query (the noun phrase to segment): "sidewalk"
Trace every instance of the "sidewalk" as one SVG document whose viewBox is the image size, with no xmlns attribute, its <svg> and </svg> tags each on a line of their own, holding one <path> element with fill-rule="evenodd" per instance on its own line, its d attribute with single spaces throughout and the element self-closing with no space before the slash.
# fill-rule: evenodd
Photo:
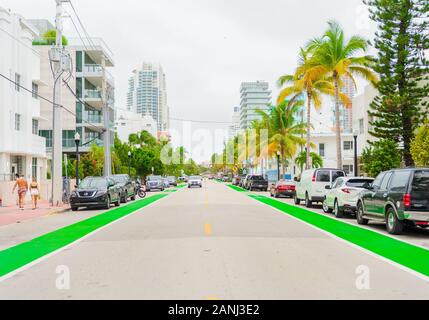
<svg viewBox="0 0 429 320">
<path fill-rule="evenodd" d="M 15 206 L 0 207 L 0 226 L 17 223 L 28 220 L 40 217 L 58 213 L 67 211 L 71 208 L 65 205 L 62 207 L 58 207 L 52 208 L 48 201 L 39 201 L 38 205 L 38 209 L 32 211 L 32 206 L 30 202 L 26 202 L 25 206 L 25 210 L 19 210 L 17 205 L 13 205 Z"/>
</svg>

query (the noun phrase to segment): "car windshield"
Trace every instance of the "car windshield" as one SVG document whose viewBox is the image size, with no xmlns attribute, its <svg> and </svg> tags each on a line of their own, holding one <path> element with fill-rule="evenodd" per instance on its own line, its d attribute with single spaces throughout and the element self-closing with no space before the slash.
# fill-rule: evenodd
<svg viewBox="0 0 429 320">
<path fill-rule="evenodd" d="M 146 179 L 149 181 L 157 181 L 162 180 L 162 177 L 160 176 L 151 176 Z"/>
<path fill-rule="evenodd" d="M 412 184 L 412 191 L 417 192 L 421 192 L 429 194 L 429 170 L 424 170 L 420 171 L 416 171 L 414 174 L 414 178 Z"/>
<path fill-rule="evenodd" d="M 265 179 L 261 176 L 253 176 L 252 179 L 255 180 L 259 180 L 260 181 Z"/>
<path fill-rule="evenodd" d="M 192 176 L 188 179 L 193 180 L 201 180 L 201 177 L 199 176 Z"/>
<path fill-rule="evenodd" d="M 79 188 L 83 189 L 87 189 L 91 188 L 96 189 L 102 189 L 107 188 L 107 184 L 106 180 L 101 178 L 97 178 L 93 179 L 92 178 L 90 179 L 85 179 L 79 184 Z"/>
<path fill-rule="evenodd" d="M 352 179 L 346 182 L 346 186 L 351 187 L 359 188 L 363 188 L 368 189 L 374 180 L 372 179 Z"/>
<path fill-rule="evenodd" d="M 177 179 L 173 176 L 171 176 L 167 178 L 168 180 L 173 181 Z"/>
<path fill-rule="evenodd" d="M 112 177 L 112 181 L 113 179 L 115 183 L 124 183 L 128 181 L 128 178 L 125 176 L 112 176 L 111 179 Z"/>
</svg>

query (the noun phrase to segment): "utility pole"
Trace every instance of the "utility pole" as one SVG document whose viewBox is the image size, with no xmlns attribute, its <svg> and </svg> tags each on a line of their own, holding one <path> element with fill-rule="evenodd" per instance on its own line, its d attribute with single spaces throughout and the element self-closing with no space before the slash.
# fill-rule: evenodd
<svg viewBox="0 0 429 320">
<path fill-rule="evenodd" d="M 61 92 L 64 69 L 64 58 L 62 42 L 62 32 L 63 28 L 62 23 L 62 15 L 63 11 L 62 4 L 63 0 L 56 0 L 56 45 L 51 49 L 50 54 L 51 63 L 54 63 L 54 81 L 53 104 L 53 128 L 52 137 L 53 141 L 52 150 L 52 195 L 51 202 L 52 206 L 62 206 L 62 201 L 63 186 L 62 179 L 62 105 Z"/>
<path fill-rule="evenodd" d="M 105 57 L 106 56 L 102 55 L 102 64 L 101 62 L 103 72 L 102 89 L 101 95 L 102 99 L 103 111 L 103 116 L 104 132 L 103 136 L 104 152 L 104 176 L 110 176 L 112 171 L 111 157 L 110 124 L 110 112 L 109 99 L 109 95 L 107 91 L 106 72 L 106 68 Z"/>
</svg>

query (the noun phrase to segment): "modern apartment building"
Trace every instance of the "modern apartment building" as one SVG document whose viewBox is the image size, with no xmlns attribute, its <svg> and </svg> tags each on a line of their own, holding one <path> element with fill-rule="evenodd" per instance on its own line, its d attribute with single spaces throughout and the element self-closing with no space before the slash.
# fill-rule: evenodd
<svg viewBox="0 0 429 320">
<path fill-rule="evenodd" d="M 20 174 L 30 181 L 33 176 L 41 182 L 47 178 L 47 157 L 45 147 L 45 139 L 38 135 L 39 123 L 42 118 L 40 110 L 40 99 L 38 99 L 37 92 L 44 88 L 45 84 L 41 79 L 40 72 L 40 55 L 38 51 L 32 48 L 32 41 L 37 35 L 37 30 L 21 16 L 0 7 L 0 36 L 1 48 L 0 73 L 15 82 L 15 84 L 3 78 L 0 78 L 0 195 L 5 203 L 8 199 L 14 201 L 10 195 L 11 190 L 8 183 L 13 180 L 15 174 Z M 33 93 L 26 91 L 22 87 L 33 90 Z M 2 196 L 6 189 L 8 197 Z"/>
<path fill-rule="evenodd" d="M 166 80 L 165 74 L 161 65 L 152 63 L 143 63 L 132 70 L 132 75 L 129 79 L 129 85 L 127 97 L 127 110 L 146 116 L 151 116 L 157 123 L 158 132 L 165 132 L 169 130 L 169 108 L 167 103 Z"/>
<path fill-rule="evenodd" d="M 103 40 L 99 38 L 84 39 L 68 38 L 68 44 L 65 48 L 71 57 L 73 70 L 67 81 L 71 90 L 63 84 L 62 91 L 62 105 L 63 149 L 63 153 L 74 153 L 75 147 L 74 136 L 77 131 L 81 137 L 81 152 L 87 152 L 92 144 L 103 145 L 103 135 L 107 132 L 110 136 L 111 143 L 113 143 L 114 133 L 114 79 L 107 69 L 114 66 L 113 54 Z M 54 84 L 49 57 L 50 45 L 43 45 L 43 41 L 37 41 L 38 45 L 32 47 L 39 51 L 41 56 L 40 71 L 41 79 L 48 85 L 40 89 L 38 93 L 52 101 Z M 46 146 L 49 153 L 52 147 L 52 130 L 53 126 L 52 119 L 52 104 L 41 100 L 41 115 L 43 119 L 40 123 L 39 135 L 46 138 Z M 55 28 L 50 22 L 45 20 L 29 20 L 33 25 L 39 27 L 39 34 L 43 35 L 47 30 Z M 103 115 L 106 111 L 108 115 L 109 123 L 107 129 L 103 121 Z"/>
<path fill-rule="evenodd" d="M 270 107 L 271 101 L 271 92 L 269 89 L 269 83 L 262 81 L 257 81 L 255 82 L 242 82 L 240 89 L 241 98 L 240 109 L 240 128 L 244 130 L 250 127 L 252 122 L 255 120 L 259 120 L 261 116 L 257 114 L 256 110 L 259 109 L 259 110 L 268 111 Z"/>
<path fill-rule="evenodd" d="M 341 92 L 345 94 L 351 101 L 351 105 L 344 105 L 342 102 L 340 105 L 340 127 L 343 133 L 352 133 L 353 129 L 353 98 L 355 97 L 356 91 L 354 82 L 348 77 L 345 77 L 342 79 L 343 85 L 341 88 Z M 332 108 L 333 114 L 332 119 L 332 125 L 335 129 L 335 101 L 336 100 L 332 99 Z"/>
</svg>

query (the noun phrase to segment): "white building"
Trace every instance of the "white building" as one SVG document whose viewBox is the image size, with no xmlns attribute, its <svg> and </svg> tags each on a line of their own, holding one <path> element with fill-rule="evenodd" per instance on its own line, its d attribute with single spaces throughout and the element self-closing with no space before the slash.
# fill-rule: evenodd
<svg viewBox="0 0 429 320">
<path fill-rule="evenodd" d="M 242 82 L 240 89 L 241 98 L 240 109 L 240 127 L 244 130 L 250 127 L 253 121 L 261 119 L 261 116 L 256 113 L 255 110 L 260 109 L 258 110 L 268 111 L 271 103 L 271 92 L 269 89 L 269 83 L 262 81 L 257 81 L 255 82 Z"/>
<path fill-rule="evenodd" d="M 240 129 L 240 108 L 238 107 L 234 107 L 232 119 L 231 124 L 229 127 L 229 133 L 228 131 L 229 139 L 231 139 L 237 135 L 239 133 Z"/>
<path fill-rule="evenodd" d="M 16 173 L 23 175 L 27 180 L 31 180 L 32 176 L 36 177 L 39 181 L 46 180 L 47 159 L 45 145 L 45 139 L 38 136 L 38 126 L 41 119 L 40 108 L 40 101 L 37 96 L 4 79 L 0 79 L 0 181 L 10 181 Z M 45 84 L 40 80 L 40 59 L 39 52 L 32 48 L 32 42 L 38 31 L 21 16 L 0 7 L 0 38 L 1 46 L 0 73 L 24 87 L 36 91 Z M 11 190 L 7 190 L 9 196 Z"/>
<path fill-rule="evenodd" d="M 139 114 L 129 111 L 122 110 L 118 110 L 117 112 L 115 124 L 115 131 L 118 135 L 118 137 L 122 142 L 127 143 L 128 141 L 129 135 L 143 131 L 147 131 L 157 139 L 157 123 L 152 117 L 147 115 L 143 116 Z"/>
<path fill-rule="evenodd" d="M 168 131 L 170 126 L 169 119 L 169 108 L 167 102 L 166 81 L 166 77 L 161 65 L 152 63 L 143 63 L 132 70 L 132 75 L 129 79 L 129 85 L 127 97 L 127 110 L 143 115 L 149 115 L 157 122 L 158 132 L 164 132 Z"/>
</svg>

